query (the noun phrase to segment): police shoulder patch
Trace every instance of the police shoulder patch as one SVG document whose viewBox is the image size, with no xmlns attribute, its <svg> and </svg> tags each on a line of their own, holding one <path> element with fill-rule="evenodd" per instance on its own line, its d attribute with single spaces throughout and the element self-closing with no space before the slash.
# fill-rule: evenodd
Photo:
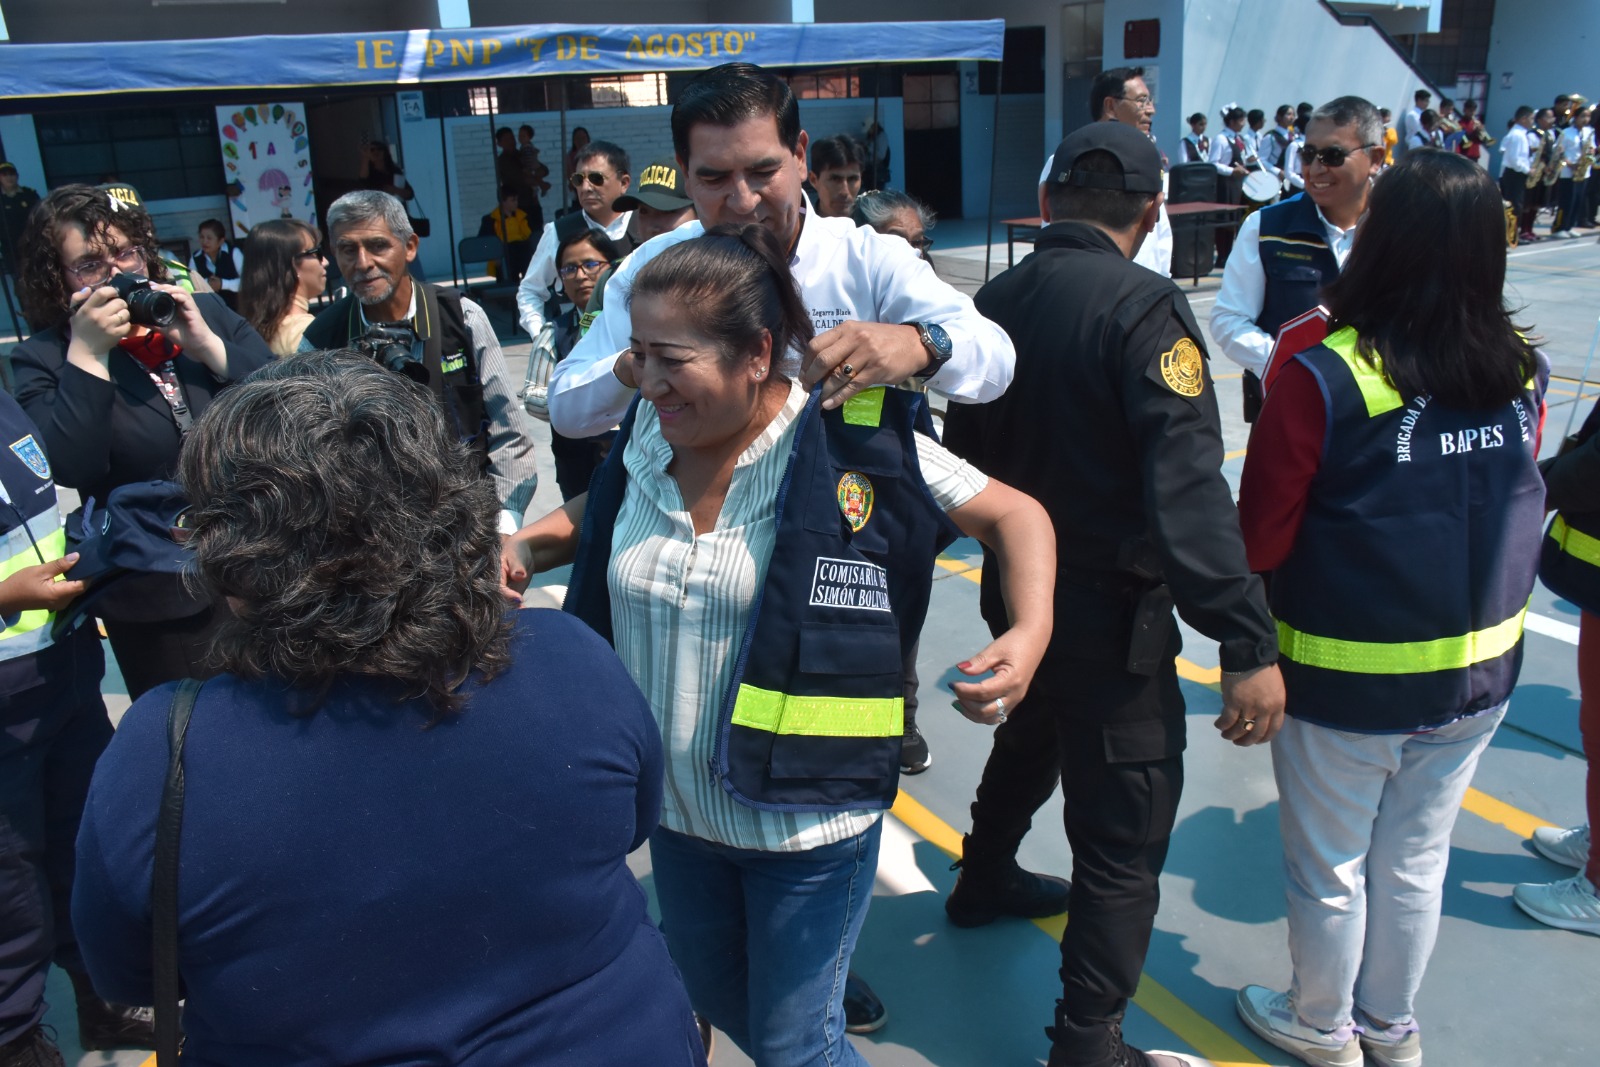
<svg viewBox="0 0 1600 1067">
<path fill-rule="evenodd" d="M 42 449 L 31 434 L 9 445 L 12 452 L 40 479 L 50 479 L 51 472 L 47 458 Z"/>
<path fill-rule="evenodd" d="M 842 475 L 837 488 L 837 501 L 842 514 L 853 531 L 859 532 L 866 524 L 871 516 L 874 500 L 874 491 L 870 480 L 862 473 L 851 471 Z"/>
<path fill-rule="evenodd" d="M 1163 380 L 1174 392 L 1186 397 L 1198 397 L 1204 388 L 1204 362 L 1197 346 L 1191 338 L 1183 337 L 1172 348 L 1161 355 L 1160 367 Z"/>
</svg>

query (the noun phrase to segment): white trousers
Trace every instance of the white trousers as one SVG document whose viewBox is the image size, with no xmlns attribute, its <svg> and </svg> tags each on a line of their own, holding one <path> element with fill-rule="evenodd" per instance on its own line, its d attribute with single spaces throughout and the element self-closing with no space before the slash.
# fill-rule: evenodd
<svg viewBox="0 0 1600 1067">
<path fill-rule="evenodd" d="M 1414 999 L 1436 939 L 1452 828 L 1480 757 L 1505 713 L 1504 703 L 1491 711 L 1421 734 L 1370 734 L 1340 731 L 1290 718 L 1272 744 L 1286 871 L 1289 938 L 1295 1007 L 1303 1022 L 1327 1031 L 1351 1022 L 1353 1005 L 1380 1023 L 1405 1022 L 1412 1018 Z"/>
</svg>

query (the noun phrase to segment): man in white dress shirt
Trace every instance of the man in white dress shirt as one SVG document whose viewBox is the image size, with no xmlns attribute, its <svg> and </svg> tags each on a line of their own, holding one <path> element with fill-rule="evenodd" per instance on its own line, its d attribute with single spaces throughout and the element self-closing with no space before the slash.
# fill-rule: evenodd
<svg viewBox="0 0 1600 1067">
<path fill-rule="evenodd" d="M 1536 142 L 1530 138 L 1535 113 L 1532 107 L 1524 105 L 1517 108 L 1512 126 L 1501 140 L 1502 154 L 1499 185 L 1503 199 L 1510 203 L 1520 223 L 1524 213 L 1528 176 L 1532 163 L 1532 148 Z M 1519 238 L 1525 241 L 1531 233 L 1519 232 Z"/>
<path fill-rule="evenodd" d="M 1246 371 L 1246 421 L 1254 418 L 1250 380 L 1256 379 L 1254 401 L 1259 404 L 1259 378 L 1264 374 L 1278 330 L 1290 319 L 1316 305 L 1318 292 L 1346 262 L 1375 177 L 1384 159 L 1383 124 L 1375 107 L 1360 97 L 1339 97 L 1315 110 L 1308 124 L 1301 156 L 1306 193 L 1251 214 L 1240 226 L 1210 318 L 1211 333 L 1225 355 Z M 1270 273 L 1262 252 L 1264 228 L 1272 244 Z"/>
<path fill-rule="evenodd" d="M 1109 68 L 1098 75 L 1090 88 L 1090 121 L 1115 121 L 1134 126 L 1149 136 L 1156 106 L 1140 67 Z M 1173 243 L 1172 230 L 1166 206 L 1164 192 L 1156 228 L 1138 249 L 1133 262 L 1170 278 Z M 1051 220 L 1046 190 L 1054 165 L 1054 153 L 1046 159 L 1037 184 L 1041 218 L 1047 225 Z M 1163 186 L 1166 181 L 1166 171 L 1162 170 Z"/>
<path fill-rule="evenodd" d="M 624 243 L 632 212 L 615 210 L 614 203 L 631 185 L 630 163 L 627 152 L 611 142 L 596 140 L 588 143 L 576 159 L 574 171 L 569 180 L 579 200 L 583 224 L 604 234 L 614 242 Z M 564 216 L 546 225 L 516 294 L 519 322 L 531 338 L 537 338 L 545 322 L 545 306 L 557 276 L 556 254 L 564 237 L 563 228 L 571 225 Z"/>
<path fill-rule="evenodd" d="M 1395 156 L 1397 161 L 1414 143 L 1414 135 L 1423 132 L 1422 113 L 1431 106 L 1431 92 L 1425 89 L 1419 89 L 1414 94 L 1414 106 L 1405 112 L 1402 119 L 1399 142 L 1396 147 Z"/>
<path fill-rule="evenodd" d="M 908 243 L 843 219 L 822 218 L 802 194 L 809 138 L 799 126 L 798 106 L 784 83 L 750 64 L 727 64 L 700 75 L 672 112 L 674 147 L 699 219 L 648 241 L 624 262 L 606 285 L 603 311 L 550 379 L 551 425 L 567 436 L 587 436 L 607 430 L 621 419 L 634 395 L 627 294 L 638 270 L 662 250 L 720 223 L 757 223 L 771 230 L 792 253 L 791 265 L 819 335 L 804 357 L 800 378 L 808 386 L 824 380 L 824 403 L 832 409 L 863 388 L 920 378 L 928 387 L 959 402 L 982 402 L 999 396 L 1011 382 L 1016 352 L 1005 332 L 977 312 L 971 299 L 939 279 Z"/>
</svg>

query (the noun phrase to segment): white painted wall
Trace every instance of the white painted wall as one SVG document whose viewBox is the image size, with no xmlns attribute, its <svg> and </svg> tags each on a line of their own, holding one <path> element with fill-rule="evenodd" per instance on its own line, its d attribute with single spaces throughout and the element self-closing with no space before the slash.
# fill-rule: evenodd
<svg viewBox="0 0 1600 1067">
<path fill-rule="evenodd" d="M 1517 4 L 1504 0 L 1496 5 L 1488 59 L 1489 80 L 1487 109 L 1490 133 L 1498 137 L 1518 106 L 1548 107 L 1558 94 L 1581 92 L 1593 103 L 1600 94 L 1600 83 L 1596 79 L 1596 51 L 1600 46 L 1600 3 L 1595 0 L 1521 0 Z M 1503 77 L 1511 74 L 1512 88 L 1502 89 Z"/>
<path fill-rule="evenodd" d="M 1179 117 L 1193 112 L 1181 106 L 1182 89 L 1186 75 L 1185 0 L 1107 0 L 1104 19 L 1103 67 L 1143 66 L 1157 106 L 1151 129 L 1158 143 L 1169 157 L 1177 155 L 1179 144 L 1187 128 Z M 1124 28 L 1128 21 L 1153 18 L 1161 21 L 1160 51 L 1156 57 L 1128 58 L 1124 52 Z M 1074 129 L 1088 121 L 1086 102 L 1069 102 L 1075 110 L 1069 116 L 1068 129 Z M 1194 6 L 1208 6 L 1216 0 L 1192 0 Z"/>
<path fill-rule="evenodd" d="M 1359 95 L 1399 116 L 1412 105 L 1413 93 L 1425 84 L 1373 29 L 1365 26 L 1344 27 L 1314 0 L 1187 0 L 1187 17 L 1183 25 L 1182 98 L 1159 117 L 1163 144 L 1175 145 L 1186 128 L 1181 118 L 1197 111 L 1207 113 L 1213 130 L 1219 128 L 1218 109 L 1232 100 L 1247 109 L 1259 107 L 1270 117 L 1277 104 L 1308 101 L 1317 106 L 1339 95 Z"/>
</svg>

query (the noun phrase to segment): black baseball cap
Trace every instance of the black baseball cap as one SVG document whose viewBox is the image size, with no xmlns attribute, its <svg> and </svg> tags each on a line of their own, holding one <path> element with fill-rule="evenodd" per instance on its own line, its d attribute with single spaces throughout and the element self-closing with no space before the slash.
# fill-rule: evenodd
<svg viewBox="0 0 1600 1067">
<path fill-rule="evenodd" d="M 612 209 L 618 211 L 629 210 L 642 204 L 660 211 L 678 211 L 691 206 L 693 202 L 685 194 L 682 173 L 675 160 L 661 159 L 653 162 L 643 170 L 629 190 L 613 202 Z"/>
<path fill-rule="evenodd" d="M 1100 121 L 1087 124 L 1072 132 L 1059 144 L 1054 155 L 1054 167 L 1050 176 L 1051 182 L 1086 188 L 1096 188 L 1154 195 L 1162 191 L 1160 154 L 1150 137 L 1134 126 L 1114 121 Z M 1073 171 L 1072 164 L 1088 152 L 1108 151 L 1122 164 L 1122 175 Z"/>
<path fill-rule="evenodd" d="M 12 163 L 8 161 L 0 161 L 0 172 L 9 172 L 14 174 L 18 173 L 17 167 Z"/>
</svg>

